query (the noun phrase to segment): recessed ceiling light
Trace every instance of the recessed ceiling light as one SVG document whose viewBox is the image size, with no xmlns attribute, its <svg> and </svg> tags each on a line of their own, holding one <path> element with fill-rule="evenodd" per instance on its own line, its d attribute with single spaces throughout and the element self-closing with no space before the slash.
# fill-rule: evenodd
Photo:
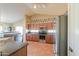
<svg viewBox="0 0 79 59">
<path fill-rule="evenodd" d="M 42 6 L 43 8 L 47 8 L 46 7 L 43 3 Z"/>
<path fill-rule="evenodd" d="M 34 4 L 34 8 L 37 8 L 36 4 L 35 6 Z"/>
<path fill-rule="evenodd" d="M 33 8 L 37 9 L 35 8 L 46 8 L 46 5 L 44 4 L 34 4 L 33 7 Z"/>
</svg>

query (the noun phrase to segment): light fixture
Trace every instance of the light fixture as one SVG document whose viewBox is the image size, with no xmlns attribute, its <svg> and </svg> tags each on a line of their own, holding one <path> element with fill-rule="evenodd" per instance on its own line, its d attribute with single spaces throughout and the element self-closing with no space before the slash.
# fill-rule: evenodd
<svg viewBox="0 0 79 59">
<path fill-rule="evenodd" d="M 37 8 L 36 4 L 34 4 L 34 8 Z"/>
<path fill-rule="evenodd" d="M 38 4 L 33 4 L 33 8 L 36 8 L 34 9 L 39 8 L 46 8 L 46 4 L 40 3 Z"/>
</svg>

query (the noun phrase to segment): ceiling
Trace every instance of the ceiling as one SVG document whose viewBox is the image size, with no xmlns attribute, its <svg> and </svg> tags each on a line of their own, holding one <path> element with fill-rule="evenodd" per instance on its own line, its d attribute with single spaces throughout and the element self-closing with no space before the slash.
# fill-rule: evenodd
<svg viewBox="0 0 79 59">
<path fill-rule="evenodd" d="M 46 3 L 46 4 L 43 3 L 44 6 L 45 4 L 45 8 L 39 7 L 41 8 L 33 8 L 34 4 L 32 3 L 25 3 L 27 4 L 21 3 L 0 3 L 0 22 L 9 23 L 13 23 L 20 20 L 24 20 L 23 19 L 25 15 L 29 15 L 30 17 L 30 15 L 39 14 L 43 14 L 47 15 L 45 14 L 50 15 L 60 15 L 64 14 L 67 10 L 67 4 L 54 4 L 56 3 L 52 4 L 54 3 L 50 4 Z M 38 6 L 42 4 L 40 3 L 34 5 L 38 5 Z"/>
<path fill-rule="evenodd" d="M 36 4 L 27 4 L 27 5 L 33 12 L 37 14 L 41 14 L 54 15 L 61 15 L 67 12 L 68 8 L 67 4 L 61 3 L 62 4 L 58 3 L 40 3 L 42 4 L 38 3 Z M 37 8 L 33 8 L 34 5 L 37 5 Z M 42 7 L 43 5 L 44 7 L 45 8 Z"/>
</svg>

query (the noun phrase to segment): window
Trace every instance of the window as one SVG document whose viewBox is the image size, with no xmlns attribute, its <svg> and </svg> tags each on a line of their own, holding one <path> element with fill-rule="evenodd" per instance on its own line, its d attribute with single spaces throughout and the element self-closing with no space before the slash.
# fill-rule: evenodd
<svg viewBox="0 0 79 59">
<path fill-rule="evenodd" d="M 0 32 L 2 32 L 2 26 L 0 26 Z"/>
<path fill-rule="evenodd" d="M 17 43 L 18 42 L 22 42 L 23 40 L 23 26 L 16 26 L 15 29 L 16 32 L 19 33 L 16 38 Z"/>
<path fill-rule="evenodd" d="M 15 31 L 21 34 L 22 36 L 23 34 L 23 27 L 21 26 L 16 26 L 15 29 Z"/>
<path fill-rule="evenodd" d="M 0 37 L 3 37 L 4 35 L 2 31 L 2 26 L 0 26 Z"/>
</svg>

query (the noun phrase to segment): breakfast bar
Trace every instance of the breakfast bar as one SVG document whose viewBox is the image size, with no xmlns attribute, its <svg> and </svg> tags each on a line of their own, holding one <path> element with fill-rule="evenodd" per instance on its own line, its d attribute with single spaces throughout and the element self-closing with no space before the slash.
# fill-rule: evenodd
<svg viewBox="0 0 79 59">
<path fill-rule="evenodd" d="M 0 39 L 4 39 L 3 40 L 0 40 L 0 56 L 26 56 L 27 54 L 27 44 L 22 42 L 17 42 L 13 40 L 12 41 L 9 37 L 5 39 L 6 38 L 0 38 Z"/>
</svg>

